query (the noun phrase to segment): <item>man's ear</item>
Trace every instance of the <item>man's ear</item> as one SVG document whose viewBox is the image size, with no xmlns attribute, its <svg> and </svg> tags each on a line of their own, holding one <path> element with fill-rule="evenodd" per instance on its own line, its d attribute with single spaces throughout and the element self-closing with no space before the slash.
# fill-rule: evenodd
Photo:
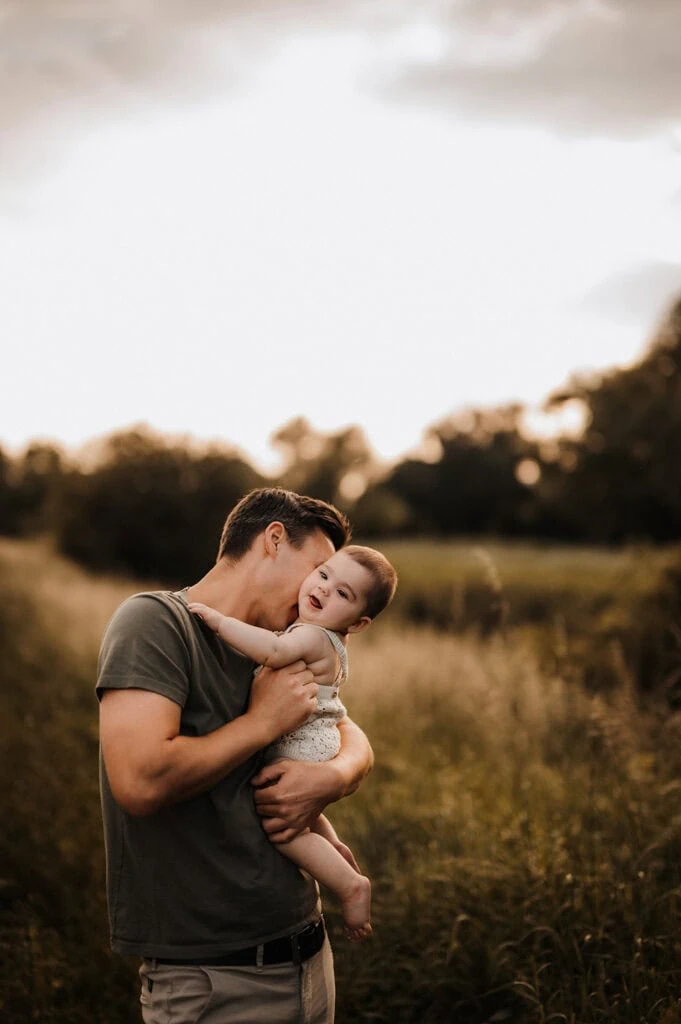
<svg viewBox="0 0 681 1024">
<path fill-rule="evenodd" d="M 283 524 L 277 520 L 268 524 L 264 532 L 264 545 L 266 554 L 272 557 L 276 557 L 280 546 L 287 538 L 286 530 Z"/>
<path fill-rule="evenodd" d="M 347 633 L 357 633 L 362 631 L 368 627 L 372 623 L 372 619 L 366 616 L 362 616 L 357 622 L 351 625 L 347 629 Z"/>
</svg>

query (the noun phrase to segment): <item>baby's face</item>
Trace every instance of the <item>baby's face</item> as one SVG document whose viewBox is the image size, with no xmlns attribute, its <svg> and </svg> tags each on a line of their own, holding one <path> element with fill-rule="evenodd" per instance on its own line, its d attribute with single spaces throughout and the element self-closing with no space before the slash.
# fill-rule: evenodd
<svg viewBox="0 0 681 1024">
<path fill-rule="evenodd" d="M 357 631 L 350 628 L 362 621 L 365 626 L 370 621 L 363 614 L 372 580 L 371 573 L 351 557 L 340 550 L 315 569 L 305 580 L 300 589 L 298 603 L 300 620 L 340 632 Z"/>
</svg>

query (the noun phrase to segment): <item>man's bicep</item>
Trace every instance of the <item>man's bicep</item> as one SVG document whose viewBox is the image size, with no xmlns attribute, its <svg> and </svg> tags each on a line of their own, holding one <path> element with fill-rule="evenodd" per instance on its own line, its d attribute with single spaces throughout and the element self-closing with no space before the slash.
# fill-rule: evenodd
<svg viewBox="0 0 681 1024">
<path fill-rule="evenodd" d="M 105 690 L 101 697 L 100 708 L 100 737 L 104 762 L 112 790 L 119 801 L 124 802 L 131 792 L 136 791 L 148 770 L 152 767 L 163 745 L 179 734 L 181 709 L 176 702 L 153 691 L 133 688 Z"/>
<path fill-rule="evenodd" d="M 160 739 L 170 739 L 179 733 L 181 709 L 176 702 L 154 691 L 139 688 L 105 689 L 100 702 L 100 720 L 102 741 L 113 739 L 137 739 L 144 746 L 146 735 L 153 744 Z"/>
</svg>

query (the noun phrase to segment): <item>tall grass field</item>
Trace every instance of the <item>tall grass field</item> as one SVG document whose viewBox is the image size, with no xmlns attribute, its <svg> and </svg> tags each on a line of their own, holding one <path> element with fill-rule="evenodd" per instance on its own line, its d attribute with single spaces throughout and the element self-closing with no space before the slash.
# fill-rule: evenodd
<svg viewBox="0 0 681 1024">
<path fill-rule="evenodd" d="M 595 551 L 520 545 L 410 543 L 385 546 L 401 574 L 395 606 L 370 631 L 352 640 L 345 704 L 374 744 L 377 766 L 357 794 L 329 808 L 329 816 L 374 881 L 374 935 L 354 946 L 343 939 L 338 908 L 325 897 L 336 961 L 339 1024 L 494 1024 L 498 1022 L 671 1024 L 681 1020 L 681 711 L 677 710 L 681 671 L 681 557 L 678 550 Z M 43 546 L 0 542 L 0 632 L 2 656 L 0 887 L 0 1020 L 5 1024 L 126 1024 L 139 1020 L 135 964 L 109 952 L 97 774 L 98 737 L 94 679 L 99 635 L 118 602 L 142 586 L 136 582 L 90 577 Z"/>
</svg>

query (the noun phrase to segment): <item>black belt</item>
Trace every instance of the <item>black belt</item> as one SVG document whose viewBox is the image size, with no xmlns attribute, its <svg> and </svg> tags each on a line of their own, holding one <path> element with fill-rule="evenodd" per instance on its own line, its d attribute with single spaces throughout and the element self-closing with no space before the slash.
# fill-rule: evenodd
<svg viewBox="0 0 681 1024">
<path fill-rule="evenodd" d="M 182 965 L 212 967 L 227 966 L 254 966 L 259 964 L 268 965 L 290 962 L 297 964 L 304 962 L 316 954 L 323 946 L 325 935 L 324 919 L 322 918 L 296 934 L 272 940 L 263 944 L 229 952 L 219 956 L 175 959 L 171 958 L 144 958 L 160 965 Z"/>
</svg>

